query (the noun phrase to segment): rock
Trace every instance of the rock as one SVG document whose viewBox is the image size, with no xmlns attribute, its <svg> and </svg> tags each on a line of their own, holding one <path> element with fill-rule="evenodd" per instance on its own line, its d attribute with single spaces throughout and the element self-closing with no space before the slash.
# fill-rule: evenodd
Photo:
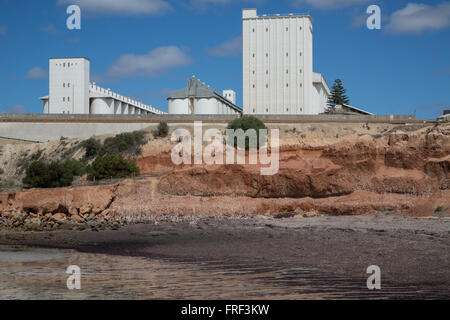
<svg viewBox="0 0 450 320">
<path fill-rule="evenodd" d="M 113 209 L 108 209 L 104 210 L 101 214 L 103 216 L 109 219 L 110 219 L 115 217 L 115 210 Z"/>
<path fill-rule="evenodd" d="M 27 218 L 24 223 L 24 227 L 29 230 L 40 230 L 42 229 L 41 225 L 42 223 L 41 219 L 37 218 Z"/>
<path fill-rule="evenodd" d="M 88 215 L 90 214 L 92 209 L 90 208 L 92 207 L 86 206 L 82 206 L 79 211 L 80 215 L 81 215 L 85 216 L 85 219 L 87 214 Z"/>
<path fill-rule="evenodd" d="M 70 217 L 71 221 L 75 222 L 80 223 L 84 222 L 85 220 L 84 218 L 78 215 L 73 215 Z"/>
<path fill-rule="evenodd" d="M 63 230 L 71 230 L 75 227 L 76 227 L 77 224 L 69 220 L 66 220 L 62 221 L 62 222 L 59 227 L 60 228 Z"/>
<path fill-rule="evenodd" d="M 15 212 L 10 215 L 10 221 L 14 224 L 19 224 L 19 225 L 23 223 L 28 216 L 26 213 L 20 212 Z"/>
<path fill-rule="evenodd" d="M 66 219 L 66 215 L 63 213 L 55 213 L 57 214 L 53 214 L 51 218 L 54 221 L 60 223 Z"/>
</svg>

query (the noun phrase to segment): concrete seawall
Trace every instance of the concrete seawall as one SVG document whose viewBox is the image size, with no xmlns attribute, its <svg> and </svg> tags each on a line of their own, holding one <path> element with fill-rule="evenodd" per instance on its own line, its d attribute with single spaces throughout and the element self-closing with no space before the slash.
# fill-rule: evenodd
<svg viewBox="0 0 450 320">
<path fill-rule="evenodd" d="M 201 121 L 206 125 L 218 125 L 222 126 L 240 116 L 194 115 L 131 115 L 123 116 L 101 115 L 65 115 L 59 114 L 55 115 L 39 114 L 0 114 L 0 137 L 4 138 L 43 142 L 57 139 L 61 137 L 86 139 L 94 135 L 115 134 L 148 128 L 157 126 L 159 122 L 167 122 L 171 128 L 178 125 L 192 125 L 194 121 Z M 276 125 L 303 123 L 382 123 L 403 124 L 424 123 L 428 120 L 418 119 L 411 115 L 383 115 L 371 116 L 325 115 L 289 116 L 267 115 L 256 116 L 266 123 Z"/>
</svg>

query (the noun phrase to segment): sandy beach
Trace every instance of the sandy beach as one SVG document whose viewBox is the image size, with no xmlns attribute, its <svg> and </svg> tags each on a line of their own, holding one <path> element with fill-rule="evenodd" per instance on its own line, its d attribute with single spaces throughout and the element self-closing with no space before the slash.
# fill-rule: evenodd
<svg viewBox="0 0 450 320">
<path fill-rule="evenodd" d="M 307 218 L 299 216 L 285 218 L 268 216 L 251 217 L 160 217 L 151 223 L 130 225 L 114 231 L 67 231 L 33 232 L 2 231 L 0 235 L 0 298 L 7 299 L 227 299 L 414 299 L 450 299 L 450 273 L 448 269 L 450 262 L 450 219 L 446 217 L 412 218 L 394 214 L 379 214 L 374 215 L 335 217 L 325 215 Z M 65 271 L 68 265 L 79 265 L 82 271 L 82 290 L 67 290 L 65 283 L 68 276 Z M 381 290 L 368 291 L 366 268 L 371 265 L 378 265 L 381 270 Z"/>
</svg>

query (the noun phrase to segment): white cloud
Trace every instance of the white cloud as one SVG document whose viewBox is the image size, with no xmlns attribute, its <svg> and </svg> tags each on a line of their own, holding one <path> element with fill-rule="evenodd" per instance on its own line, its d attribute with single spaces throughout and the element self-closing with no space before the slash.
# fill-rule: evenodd
<svg viewBox="0 0 450 320">
<path fill-rule="evenodd" d="M 385 29 L 395 33 L 406 33 L 419 34 L 427 31 L 440 30 L 450 26 L 450 2 L 444 2 L 433 7 L 429 5 L 417 3 L 410 3 L 404 8 L 393 13 L 388 24 Z"/>
<path fill-rule="evenodd" d="M 147 76 L 152 77 L 165 72 L 171 68 L 187 65 L 191 63 L 191 58 L 181 49 L 175 46 L 168 46 L 166 47 L 160 47 L 153 50 L 144 55 L 128 54 L 122 56 L 109 67 L 107 71 L 107 76 L 121 78 L 125 77 L 142 76 Z"/>
<path fill-rule="evenodd" d="M 206 49 L 208 53 L 212 54 L 212 55 L 225 57 L 226 56 L 234 56 L 239 55 L 242 51 L 242 36 L 238 36 L 215 47 Z"/>
<path fill-rule="evenodd" d="M 29 113 L 28 109 L 23 105 L 21 104 L 17 104 L 3 110 L 4 113 Z"/>
<path fill-rule="evenodd" d="M 47 78 L 48 76 L 48 72 L 43 69 L 39 67 L 35 67 L 27 71 L 26 78 L 31 79 L 40 79 Z"/>
<path fill-rule="evenodd" d="M 48 24 L 50 25 L 47 25 L 41 28 L 41 30 L 49 34 L 58 34 L 60 33 L 53 24 Z"/>
<path fill-rule="evenodd" d="M 7 30 L 5 26 L 0 26 L 0 35 L 7 35 Z"/>
<path fill-rule="evenodd" d="M 374 2 L 376 0 L 291 0 L 292 3 L 294 7 L 298 8 L 303 6 L 306 4 L 321 9 L 336 9 L 353 6 L 358 5 L 366 4 L 370 2 Z"/>
<path fill-rule="evenodd" d="M 172 9 L 172 7 L 166 0 L 58 0 L 58 5 L 70 5 L 74 4 L 79 5 L 82 11 L 84 10 L 91 12 L 102 14 L 133 15 L 137 14 L 154 15 L 163 14 Z"/>
<path fill-rule="evenodd" d="M 250 4 L 254 4 L 256 5 L 264 3 L 267 0 L 189 0 L 189 2 L 188 6 L 195 9 L 199 9 L 202 10 L 207 9 L 212 6 L 220 6 L 218 5 L 224 6 L 222 5 L 237 4 L 243 5 Z"/>
</svg>

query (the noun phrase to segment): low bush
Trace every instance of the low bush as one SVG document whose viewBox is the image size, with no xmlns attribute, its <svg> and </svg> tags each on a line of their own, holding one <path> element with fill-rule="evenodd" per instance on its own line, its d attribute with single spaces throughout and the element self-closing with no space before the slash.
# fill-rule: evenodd
<svg viewBox="0 0 450 320">
<path fill-rule="evenodd" d="M 100 151 L 102 147 L 102 146 L 101 142 L 93 137 L 90 138 L 82 142 L 82 147 L 84 147 L 86 151 L 85 154 L 86 159 L 89 159 L 94 157 L 97 156 Z"/>
<path fill-rule="evenodd" d="M 70 160 L 62 162 L 53 162 L 49 164 L 42 161 L 34 161 L 26 168 L 26 175 L 23 179 L 23 184 L 31 187 L 42 188 L 54 188 L 70 186 L 72 184 L 74 176 L 80 176 L 84 174 L 86 170 L 84 163 L 76 160 Z"/>
<path fill-rule="evenodd" d="M 160 122 L 158 126 L 156 131 L 153 132 L 153 136 L 156 137 L 167 137 L 167 136 L 169 132 L 169 128 L 166 122 Z"/>
<path fill-rule="evenodd" d="M 245 117 L 235 119 L 230 123 L 228 124 L 227 129 L 231 129 L 236 130 L 241 129 L 245 132 L 250 129 L 254 129 L 256 131 L 257 143 L 257 147 L 259 150 L 260 144 L 259 138 L 260 134 L 259 129 L 267 129 L 266 125 L 262 121 L 255 117 L 251 116 L 243 116 Z M 249 150 L 249 138 L 247 135 L 245 138 L 245 148 Z M 237 146 L 237 138 L 234 139 L 234 141 L 227 141 L 228 145 Z M 267 134 L 263 138 L 263 146 L 267 140 Z"/>
<path fill-rule="evenodd" d="M 135 162 L 125 160 L 122 156 L 115 154 L 109 154 L 97 157 L 92 164 L 88 169 L 89 174 L 88 179 L 91 180 L 99 180 L 109 178 L 123 178 L 128 177 L 135 176 L 139 175 L 139 170 Z"/>
<path fill-rule="evenodd" d="M 123 133 L 119 134 L 114 137 L 107 138 L 104 142 L 103 146 L 100 151 L 99 154 L 103 156 L 107 154 L 120 154 L 137 155 L 141 153 L 141 146 L 146 143 L 145 132 L 143 131 L 136 131 L 132 132 Z"/>
</svg>

